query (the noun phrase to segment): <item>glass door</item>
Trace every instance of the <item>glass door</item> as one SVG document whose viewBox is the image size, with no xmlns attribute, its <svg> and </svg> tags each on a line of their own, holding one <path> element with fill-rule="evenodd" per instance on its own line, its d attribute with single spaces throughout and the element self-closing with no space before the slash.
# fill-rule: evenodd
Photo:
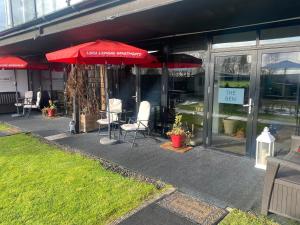
<svg viewBox="0 0 300 225">
<path fill-rule="evenodd" d="M 210 82 L 211 93 L 210 98 L 209 129 L 208 141 L 211 147 L 240 155 L 250 155 L 252 142 L 251 141 L 253 121 L 253 114 L 254 100 L 256 73 L 256 56 L 255 52 L 248 52 L 222 53 L 216 53 L 212 55 L 212 74 Z"/>
<path fill-rule="evenodd" d="M 299 136 L 300 134 L 300 122 L 299 118 L 300 114 L 299 110 L 300 96 L 300 48 L 284 48 L 280 49 L 264 50 L 260 52 L 258 61 L 259 83 L 259 93 L 257 109 L 257 124 L 255 128 L 256 134 L 255 136 L 259 135 L 264 127 L 269 127 L 270 131 L 275 138 L 275 155 L 286 155 L 290 151 L 291 145 L 291 140 L 294 135 Z"/>
</svg>

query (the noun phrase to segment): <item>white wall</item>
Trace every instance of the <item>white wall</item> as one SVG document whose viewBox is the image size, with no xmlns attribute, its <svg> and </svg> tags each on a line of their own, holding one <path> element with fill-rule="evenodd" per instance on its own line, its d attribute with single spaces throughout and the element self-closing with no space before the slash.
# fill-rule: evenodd
<svg viewBox="0 0 300 225">
<path fill-rule="evenodd" d="M 33 91 L 37 92 L 40 87 L 40 83 L 41 81 L 42 89 L 45 90 L 50 91 L 51 84 L 50 79 L 49 71 L 32 71 L 32 81 Z M 14 71 L 12 70 L 0 70 L 0 92 L 15 92 L 15 80 Z M 20 92 L 21 96 L 24 96 L 25 91 L 28 91 L 29 87 L 28 86 L 28 77 L 27 70 L 16 70 L 17 81 L 18 87 L 18 91 Z M 57 72 L 53 71 L 52 74 L 52 84 L 53 90 L 63 91 L 64 89 L 64 85 L 63 72 Z"/>
<path fill-rule="evenodd" d="M 14 92 L 15 90 L 15 80 L 14 71 L 12 70 L 0 70 L 0 92 Z M 25 70 L 16 70 L 17 81 L 18 87 L 18 91 L 20 92 L 21 96 L 24 96 L 25 91 L 29 90 L 28 89 L 28 82 L 27 71 Z"/>
</svg>

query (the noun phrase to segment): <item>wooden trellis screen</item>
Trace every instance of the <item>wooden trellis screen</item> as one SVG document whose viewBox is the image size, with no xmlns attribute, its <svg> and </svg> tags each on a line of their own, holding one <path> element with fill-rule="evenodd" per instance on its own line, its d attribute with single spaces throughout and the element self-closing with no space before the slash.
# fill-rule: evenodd
<svg viewBox="0 0 300 225">
<path fill-rule="evenodd" d="M 94 66 L 78 65 L 72 66 L 69 74 L 66 87 L 67 95 L 70 102 L 73 96 L 77 96 L 80 112 L 81 114 L 90 115 L 99 115 L 101 110 L 105 110 L 106 106 L 105 99 L 104 83 L 105 67 L 103 66 Z"/>
</svg>

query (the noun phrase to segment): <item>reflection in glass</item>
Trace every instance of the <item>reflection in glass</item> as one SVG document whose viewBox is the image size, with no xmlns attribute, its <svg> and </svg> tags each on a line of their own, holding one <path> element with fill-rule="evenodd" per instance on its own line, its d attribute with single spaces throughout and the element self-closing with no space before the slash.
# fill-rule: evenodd
<svg viewBox="0 0 300 225">
<path fill-rule="evenodd" d="M 192 132 L 192 145 L 199 145 L 202 140 L 203 112 L 205 76 L 205 71 L 203 65 L 204 52 L 194 51 L 184 52 L 169 55 L 169 61 L 167 64 L 169 75 L 168 105 L 169 107 L 169 120 L 172 124 L 176 114 L 183 114 L 182 121 L 186 128 Z"/>
<path fill-rule="evenodd" d="M 243 105 L 248 103 L 251 68 L 251 55 L 237 55 L 235 56 L 219 56 L 215 58 L 214 73 L 214 91 L 212 123 L 212 146 L 220 149 L 238 154 L 245 155 L 246 151 L 246 139 L 248 108 L 243 106 Z"/>
<path fill-rule="evenodd" d="M 48 14 L 52 13 L 56 11 L 64 8 L 68 6 L 67 3 L 67 1 L 57 0 L 36 0 L 37 12 L 37 17 L 41 17 Z"/>
<path fill-rule="evenodd" d="M 288 152 L 290 147 L 291 137 L 293 135 L 299 135 L 299 94 L 300 72 L 300 52 L 291 52 L 287 53 L 281 53 L 263 54 L 262 57 L 261 80 L 260 90 L 259 109 L 257 129 L 257 133 L 260 133 L 265 126 L 269 127 L 271 132 L 276 139 L 275 144 L 275 153 L 279 154 L 284 154 Z"/>
<path fill-rule="evenodd" d="M 244 32 L 228 34 L 218 35 L 213 37 L 213 43 L 212 47 L 213 49 L 224 48 L 236 47 L 255 46 L 256 44 L 256 32 L 254 31 L 247 31 L 249 32 Z"/>
<path fill-rule="evenodd" d="M 158 63 L 156 67 L 157 68 L 142 68 L 141 71 L 140 85 L 141 97 L 141 101 L 145 100 L 150 102 L 152 110 L 151 115 L 151 120 L 155 129 L 155 130 L 159 132 L 162 125 L 160 114 L 161 98 L 161 86 L 162 68 L 162 64 Z"/>
<path fill-rule="evenodd" d="M 71 5 L 74 5 L 81 2 L 86 1 L 84 0 L 71 0 L 70 4 L 71 2 Z"/>
<path fill-rule="evenodd" d="M 0 0 L 0 31 L 1 31 L 7 28 L 7 19 L 6 6 L 6 2 L 4 0 Z"/>
<path fill-rule="evenodd" d="M 21 0 L 12 0 L 11 2 L 12 6 L 12 10 L 14 26 L 22 24 L 32 20 L 35 18 L 35 11 L 34 0 L 29 0 L 25 1 Z"/>
<path fill-rule="evenodd" d="M 273 44 L 280 43 L 295 42 L 300 41 L 300 26 L 298 25 L 294 26 L 289 26 L 276 28 L 272 28 L 261 30 L 260 35 L 260 44 Z"/>
</svg>

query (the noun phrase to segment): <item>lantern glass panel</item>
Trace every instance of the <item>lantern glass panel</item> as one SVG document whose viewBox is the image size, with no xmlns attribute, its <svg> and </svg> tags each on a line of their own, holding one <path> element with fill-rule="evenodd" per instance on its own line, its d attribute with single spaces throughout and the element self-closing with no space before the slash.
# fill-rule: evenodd
<svg viewBox="0 0 300 225">
<path fill-rule="evenodd" d="M 257 163 L 261 165 L 266 165 L 266 158 L 270 155 L 269 150 L 269 145 L 268 143 L 260 142 L 258 144 L 258 161 Z"/>
</svg>

